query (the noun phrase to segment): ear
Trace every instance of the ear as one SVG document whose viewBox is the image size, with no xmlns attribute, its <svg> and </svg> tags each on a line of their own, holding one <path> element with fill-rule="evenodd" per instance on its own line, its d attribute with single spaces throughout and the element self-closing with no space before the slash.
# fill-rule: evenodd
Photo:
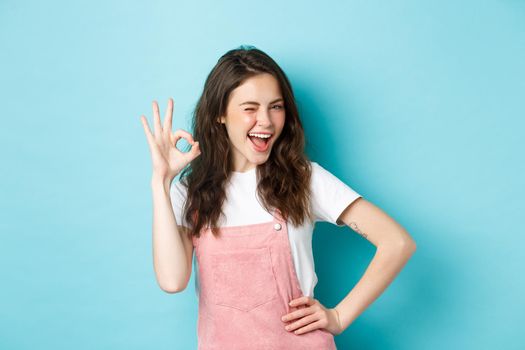
<svg viewBox="0 0 525 350">
<path fill-rule="evenodd" d="M 218 123 L 220 123 L 224 124 L 225 122 L 225 118 L 224 116 L 220 116 L 217 120 Z"/>
</svg>

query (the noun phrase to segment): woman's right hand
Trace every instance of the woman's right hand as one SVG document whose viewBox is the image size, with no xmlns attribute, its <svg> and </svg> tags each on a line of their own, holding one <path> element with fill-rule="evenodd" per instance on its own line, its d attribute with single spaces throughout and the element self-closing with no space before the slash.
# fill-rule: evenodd
<svg viewBox="0 0 525 350">
<path fill-rule="evenodd" d="M 173 100 L 169 98 L 163 126 L 162 127 L 159 112 L 159 107 L 156 101 L 152 102 L 154 125 L 154 135 L 150 129 L 146 117 L 142 114 L 141 119 L 147 139 L 152 157 L 153 173 L 154 177 L 168 181 L 170 181 L 181 172 L 184 167 L 194 159 L 201 154 L 198 141 L 194 141 L 192 135 L 185 130 L 179 129 L 172 133 Z M 186 139 L 191 146 L 190 152 L 181 152 L 176 146 L 177 142 L 182 138 Z"/>
</svg>

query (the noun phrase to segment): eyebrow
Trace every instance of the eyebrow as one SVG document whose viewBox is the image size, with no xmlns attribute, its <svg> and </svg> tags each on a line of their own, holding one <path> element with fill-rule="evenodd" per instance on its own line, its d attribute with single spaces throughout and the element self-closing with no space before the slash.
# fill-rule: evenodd
<svg viewBox="0 0 525 350">
<path fill-rule="evenodd" d="M 238 105 L 240 106 L 246 104 L 250 104 L 261 105 L 257 102 L 253 101 L 248 101 L 244 102 Z M 275 100 L 270 102 L 270 104 L 277 103 L 275 102 L 283 101 L 283 98 L 279 98 Z"/>
</svg>

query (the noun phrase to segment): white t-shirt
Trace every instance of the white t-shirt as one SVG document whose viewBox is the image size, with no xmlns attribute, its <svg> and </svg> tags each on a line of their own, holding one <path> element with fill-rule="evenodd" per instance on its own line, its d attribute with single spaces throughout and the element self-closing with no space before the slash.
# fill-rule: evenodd
<svg viewBox="0 0 525 350">
<path fill-rule="evenodd" d="M 355 200 L 362 196 L 317 163 L 312 161 L 311 194 L 311 199 L 314 221 L 305 220 L 302 226 L 296 227 L 291 223 L 287 222 L 290 246 L 295 269 L 303 294 L 309 296 L 314 297 L 314 288 L 318 281 L 315 270 L 312 246 L 312 238 L 315 222 L 324 221 L 339 226 L 336 221 L 345 208 Z M 226 186 L 226 198 L 223 206 L 224 218 L 219 220 L 218 227 L 245 225 L 268 222 L 273 220 L 272 214 L 266 211 L 260 204 L 256 195 L 256 167 L 245 172 L 232 172 L 231 180 Z M 173 182 L 169 192 L 177 225 L 188 226 L 185 220 L 181 218 L 183 205 L 186 198 L 187 188 L 178 180 Z M 198 263 L 194 253 L 195 289 L 197 296 L 199 296 Z"/>
</svg>

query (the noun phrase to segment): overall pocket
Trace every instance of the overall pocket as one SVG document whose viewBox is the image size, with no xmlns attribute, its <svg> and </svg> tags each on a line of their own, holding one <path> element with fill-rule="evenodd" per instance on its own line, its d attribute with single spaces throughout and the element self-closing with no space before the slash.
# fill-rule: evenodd
<svg viewBox="0 0 525 350">
<path fill-rule="evenodd" d="M 277 298 L 277 284 L 273 269 L 269 247 L 262 248 L 242 249 L 213 253 L 211 257 L 213 273 L 213 285 L 212 293 L 214 297 L 214 304 L 238 309 L 244 311 L 249 311 L 261 305 L 269 302 Z"/>
</svg>

